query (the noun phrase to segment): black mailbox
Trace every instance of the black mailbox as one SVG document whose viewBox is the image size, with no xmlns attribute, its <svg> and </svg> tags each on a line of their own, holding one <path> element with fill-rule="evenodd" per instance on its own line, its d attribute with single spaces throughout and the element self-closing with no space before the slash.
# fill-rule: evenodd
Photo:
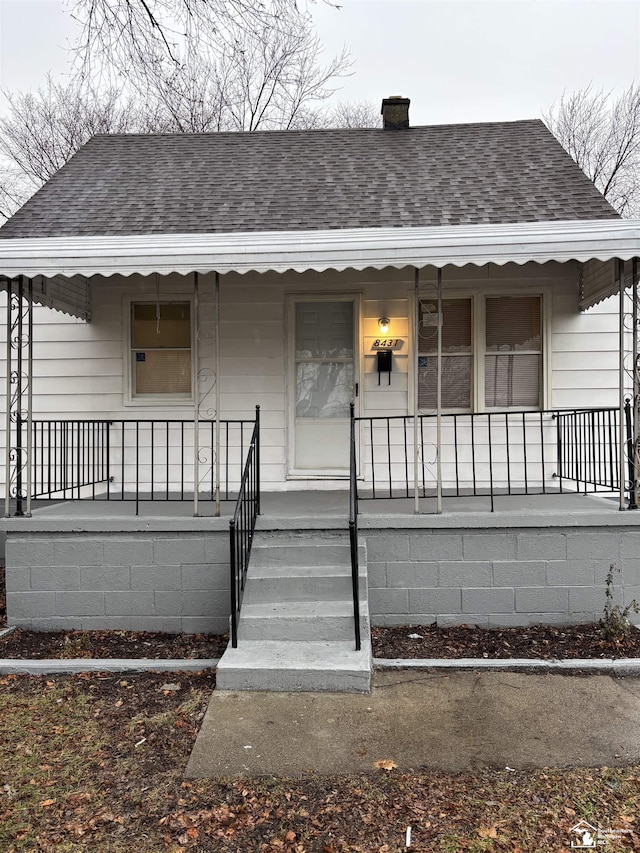
<svg viewBox="0 0 640 853">
<path fill-rule="evenodd" d="M 391 374 L 392 370 L 392 350 L 379 350 L 377 353 L 377 367 L 379 378 L 379 386 L 381 383 L 381 374 L 384 373 L 388 374 L 388 384 L 390 385 Z"/>
</svg>

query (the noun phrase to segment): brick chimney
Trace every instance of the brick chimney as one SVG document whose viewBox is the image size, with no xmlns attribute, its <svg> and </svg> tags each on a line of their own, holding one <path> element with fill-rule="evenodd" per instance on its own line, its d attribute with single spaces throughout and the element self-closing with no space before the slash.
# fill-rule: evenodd
<svg viewBox="0 0 640 853">
<path fill-rule="evenodd" d="M 399 96 L 391 96 L 382 100 L 381 113 L 383 117 L 383 125 L 384 129 L 398 130 L 409 127 L 409 111 L 410 99 Z"/>
</svg>

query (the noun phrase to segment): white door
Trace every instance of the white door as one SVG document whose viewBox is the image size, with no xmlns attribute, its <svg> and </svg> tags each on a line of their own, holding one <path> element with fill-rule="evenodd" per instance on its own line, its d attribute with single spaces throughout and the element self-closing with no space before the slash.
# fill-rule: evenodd
<svg viewBox="0 0 640 853">
<path fill-rule="evenodd" d="M 306 298 L 294 298 L 291 305 L 292 339 L 293 346 L 290 395 L 290 458 L 291 474 L 295 476 L 338 477 L 349 476 L 349 404 L 356 397 L 356 330 L 357 314 L 355 297 L 340 299 Z"/>
</svg>

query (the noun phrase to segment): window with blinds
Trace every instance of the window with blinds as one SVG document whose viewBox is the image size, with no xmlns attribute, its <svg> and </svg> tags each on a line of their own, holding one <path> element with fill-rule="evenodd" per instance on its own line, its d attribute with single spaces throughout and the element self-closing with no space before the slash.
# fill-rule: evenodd
<svg viewBox="0 0 640 853">
<path fill-rule="evenodd" d="M 485 389 L 484 394 L 486 408 L 539 407 L 541 400 L 542 347 L 541 322 L 541 298 L 537 296 L 503 296 L 486 298 Z"/>
<path fill-rule="evenodd" d="M 467 410 L 471 407 L 472 391 L 473 358 L 472 343 L 472 302 L 470 298 L 443 300 L 441 387 L 442 408 Z M 420 305 L 418 371 L 418 405 L 421 410 L 435 409 L 437 405 L 437 307 L 426 302 Z"/>
<path fill-rule="evenodd" d="M 132 303 L 131 310 L 131 377 L 133 398 L 154 395 L 161 395 L 190 398 L 192 389 L 191 315 L 190 302 L 159 303 L 159 315 L 155 303 Z"/>
</svg>

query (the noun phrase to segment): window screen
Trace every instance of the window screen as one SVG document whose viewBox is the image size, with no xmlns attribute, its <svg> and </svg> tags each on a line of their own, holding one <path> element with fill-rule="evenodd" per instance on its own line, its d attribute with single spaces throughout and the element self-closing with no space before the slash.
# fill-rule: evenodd
<svg viewBox="0 0 640 853">
<path fill-rule="evenodd" d="M 538 407 L 540 403 L 542 360 L 541 325 L 541 298 L 537 296 L 491 297 L 486 300 L 485 402 L 486 407 Z"/>
<path fill-rule="evenodd" d="M 160 303 L 158 319 L 155 303 L 140 303 L 132 305 L 132 351 L 131 356 L 133 396 L 156 395 L 191 396 L 192 379 L 190 302 L 186 302 Z"/>
<path fill-rule="evenodd" d="M 472 299 L 447 299 L 442 301 L 442 358 L 441 371 L 442 407 L 467 409 L 471 407 L 472 372 L 473 368 L 472 341 Z M 435 409 L 437 404 L 437 306 L 431 303 L 420 303 L 419 308 L 418 407 L 423 410 Z"/>
</svg>

